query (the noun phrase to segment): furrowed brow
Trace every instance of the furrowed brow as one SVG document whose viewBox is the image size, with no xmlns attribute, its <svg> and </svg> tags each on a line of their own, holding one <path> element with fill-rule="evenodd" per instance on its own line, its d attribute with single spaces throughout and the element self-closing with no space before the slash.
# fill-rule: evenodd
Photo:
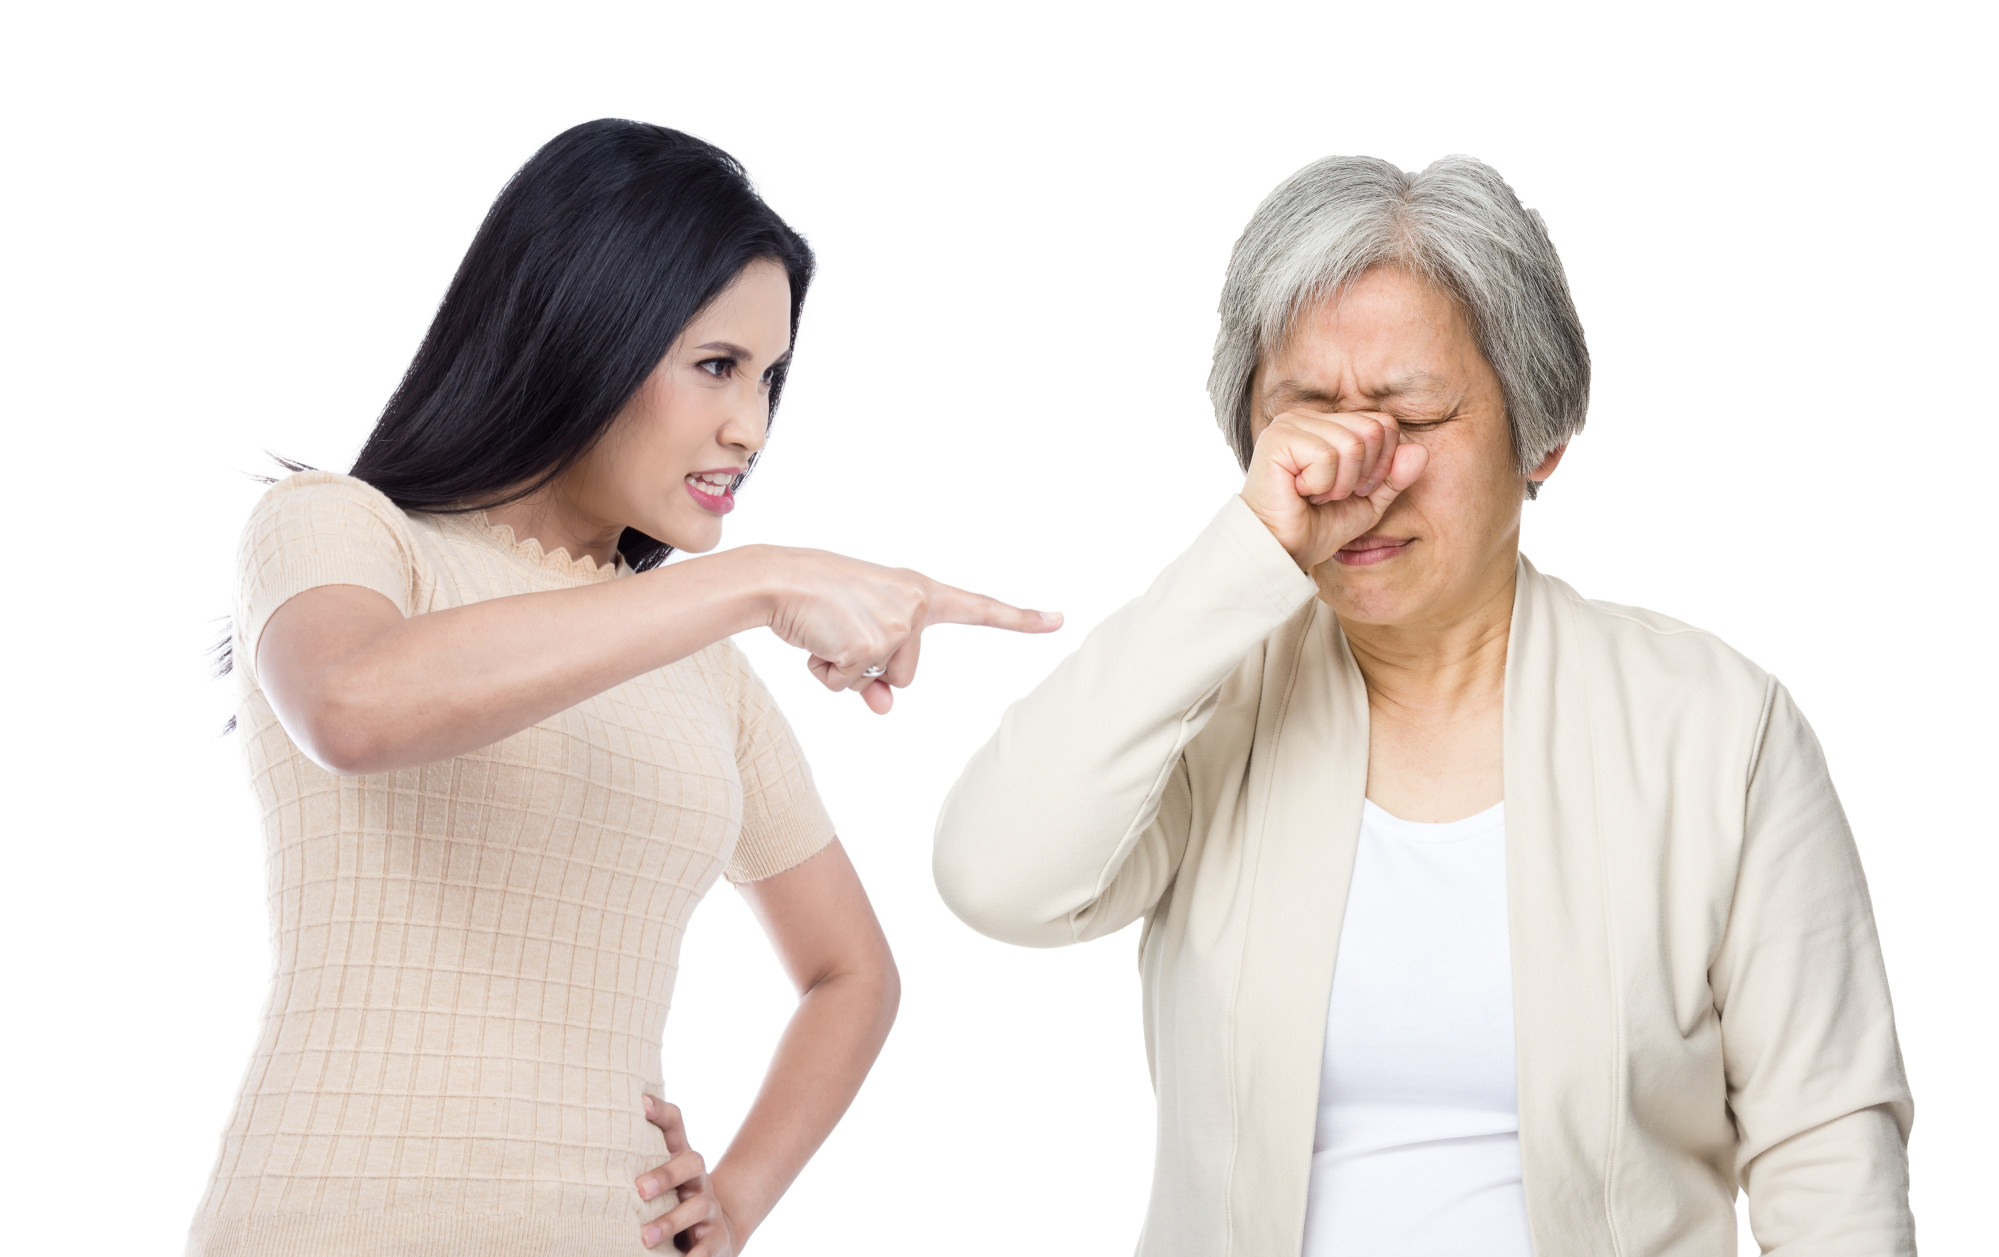
<svg viewBox="0 0 1999 1257">
<path fill-rule="evenodd" d="M 1369 395 L 1375 397 L 1387 397 L 1446 391 L 1450 382 L 1433 373 L 1421 370 L 1412 370 L 1393 377 L 1377 389 L 1370 390 Z"/>
<path fill-rule="evenodd" d="M 1264 393 L 1265 406 L 1273 413 L 1294 405 L 1313 405 L 1331 407 L 1337 404 L 1338 399 L 1336 395 L 1321 388 L 1291 379 L 1287 379 L 1279 382 Z"/>
</svg>

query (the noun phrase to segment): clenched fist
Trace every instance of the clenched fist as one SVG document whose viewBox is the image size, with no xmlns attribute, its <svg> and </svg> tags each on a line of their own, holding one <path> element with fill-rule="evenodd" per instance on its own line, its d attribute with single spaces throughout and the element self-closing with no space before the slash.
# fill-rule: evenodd
<svg viewBox="0 0 1999 1257">
<path fill-rule="evenodd" d="M 1275 417 L 1257 438 L 1241 497 L 1307 574 L 1328 560 L 1343 546 L 1373 529 L 1397 496 L 1417 479 L 1427 462 L 1428 451 L 1418 443 L 1404 442 L 1394 417 L 1378 412 L 1355 411 L 1328 413 L 1285 412 Z"/>
</svg>

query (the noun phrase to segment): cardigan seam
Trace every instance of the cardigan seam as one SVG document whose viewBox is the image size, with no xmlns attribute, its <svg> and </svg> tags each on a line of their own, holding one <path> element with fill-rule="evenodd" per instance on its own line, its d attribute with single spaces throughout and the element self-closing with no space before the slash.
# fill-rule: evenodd
<svg viewBox="0 0 1999 1257">
<path fill-rule="evenodd" d="M 1578 675 L 1585 688 L 1583 709 L 1587 726 L 1591 760 L 1590 802 L 1594 844 L 1599 862 L 1600 922 L 1604 938 L 1611 1027 L 1610 1093 L 1608 1099 L 1608 1121 L 1602 1165 L 1602 1206 L 1613 1256 L 1621 1257 L 1625 1250 L 1614 1208 L 1617 1150 L 1623 1127 L 1623 1113 L 1619 1098 L 1624 1092 L 1625 1054 L 1622 1006 L 1616 975 L 1619 967 L 1615 933 L 1611 926 L 1609 874 L 1610 865 L 1603 835 L 1601 779 L 1594 766 L 1601 761 L 1593 689 L 1587 666 L 1578 668 Z M 1573 618 L 1577 609 L 1572 603 L 1570 613 Z M 1572 638 L 1577 626 L 1571 626 Z"/>
<path fill-rule="evenodd" d="M 1116 846 L 1094 879 L 1091 900 L 1067 914 L 1072 943 L 1083 941 L 1079 916 L 1101 901 L 1145 831 L 1152 822 L 1144 820 L 1149 809 L 1157 819 L 1157 804 L 1192 739 L 1186 736 L 1187 727 L 1196 712 L 1209 703 L 1230 679 L 1226 676 L 1195 700 L 1181 716 L 1174 747 L 1163 759 L 1161 766 L 1140 802 L 1135 815 L 1125 828 Z"/>
<path fill-rule="evenodd" d="M 1722 928 L 1717 932 L 1707 957 L 1705 969 L 1712 1004 L 1714 967 L 1729 939 L 1739 893 L 1748 834 L 1749 791 L 1760 765 L 1763 746 L 1768 734 L 1779 683 L 1775 675 L 1766 675 L 1763 697 L 1759 705 L 1758 716 L 1750 738 L 1742 776 L 1742 793 L 1741 836 L 1735 854 L 1735 872 L 1730 884 Z M 1723 1011 L 1717 1006 L 1714 1010 L 1719 1018 Z"/>
</svg>

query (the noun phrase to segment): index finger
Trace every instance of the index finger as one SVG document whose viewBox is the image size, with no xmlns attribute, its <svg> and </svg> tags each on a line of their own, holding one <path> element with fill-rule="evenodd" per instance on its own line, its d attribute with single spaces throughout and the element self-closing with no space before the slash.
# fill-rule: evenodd
<svg viewBox="0 0 1999 1257">
<path fill-rule="evenodd" d="M 926 619 L 926 626 L 942 623 L 982 626 L 1029 633 L 1049 632 L 1061 627 L 1062 613 L 1038 611 L 1016 607 L 993 598 L 933 581 Z"/>
</svg>

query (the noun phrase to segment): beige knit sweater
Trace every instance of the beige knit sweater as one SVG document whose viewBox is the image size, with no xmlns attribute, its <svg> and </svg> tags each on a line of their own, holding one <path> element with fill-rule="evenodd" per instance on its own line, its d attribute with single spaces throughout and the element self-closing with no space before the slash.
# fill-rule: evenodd
<svg viewBox="0 0 1999 1257">
<path fill-rule="evenodd" d="M 822 848 L 834 832 L 790 728 L 731 641 L 615 687 L 494 745 L 447 760 L 368 776 L 334 777 L 301 753 L 277 721 L 253 674 L 258 639 L 274 610 L 306 587 L 347 583 L 380 591 L 407 616 L 490 598 L 631 576 L 630 569 L 545 552 L 482 516 L 405 513 L 363 481 L 313 471 L 283 479 L 258 502 L 242 538 L 234 621 L 239 733 L 263 819 L 275 968 L 259 1040 L 187 1248 L 202 1257 L 309 1254 L 313 1257 L 641 1253 L 640 1224 L 663 1210 L 637 1198 L 633 1177 L 665 1159 L 663 1137 L 642 1117 L 641 1093 L 663 1094 L 660 1043 L 686 920 L 719 873 L 737 882 L 772 876 Z"/>
</svg>

